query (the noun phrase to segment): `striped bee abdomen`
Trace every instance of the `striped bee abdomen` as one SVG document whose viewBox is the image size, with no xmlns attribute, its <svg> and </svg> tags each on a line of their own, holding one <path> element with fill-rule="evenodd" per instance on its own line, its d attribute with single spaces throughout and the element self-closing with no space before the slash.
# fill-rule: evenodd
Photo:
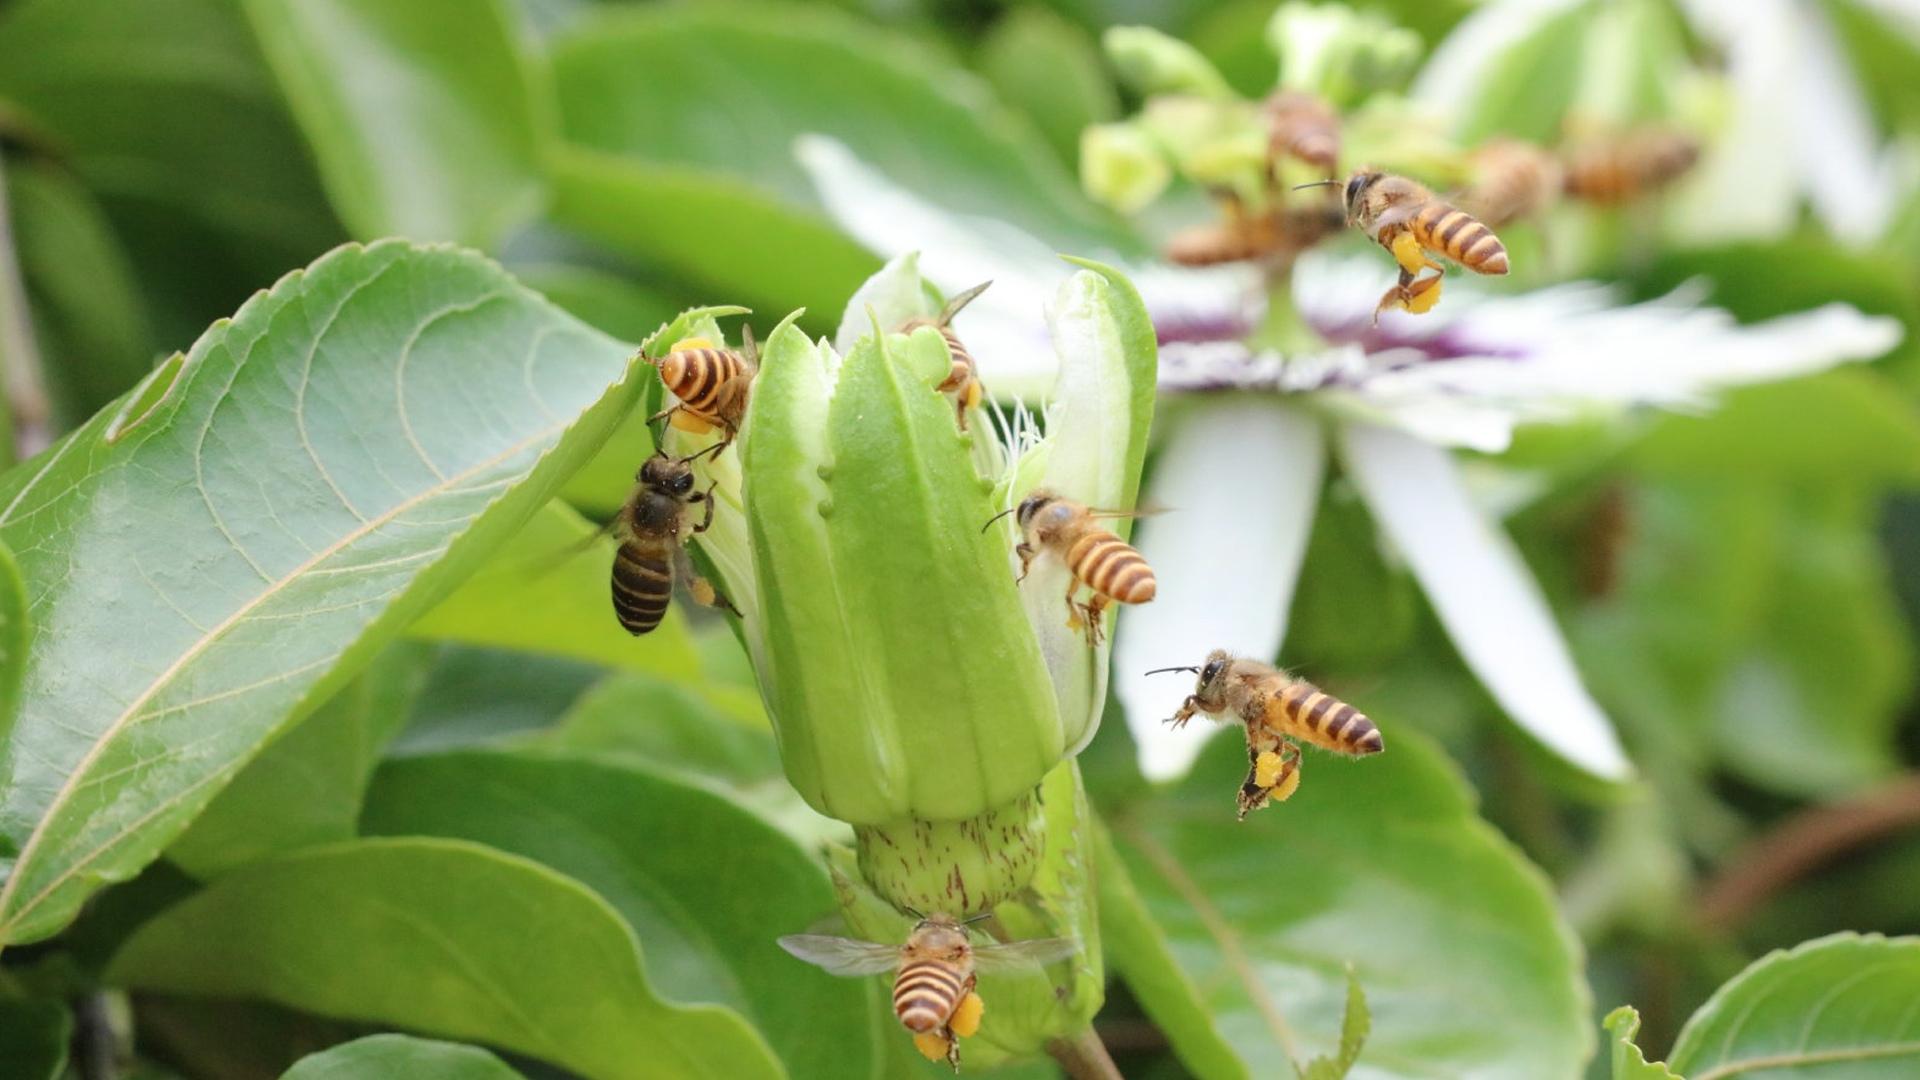
<svg viewBox="0 0 1920 1080">
<path fill-rule="evenodd" d="M 1497 275 L 1506 274 L 1509 269 L 1508 256 L 1503 244 L 1488 227 L 1466 212 L 1436 200 L 1422 207 L 1411 222 L 1415 238 L 1424 248 L 1442 253 L 1450 259 L 1478 273 Z"/>
<path fill-rule="evenodd" d="M 1266 725 L 1286 735 L 1293 735 L 1321 748 L 1356 756 L 1380 752 L 1383 748 L 1383 739 L 1376 726 L 1354 707 L 1338 700 L 1304 681 L 1294 681 L 1267 703 Z"/>
<path fill-rule="evenodd" d="M 1081 536 L 1069 549 L 1066 561 L 1074 577 L 1097 592 L 1122 603 L 1137 604 L 1152 600 L 1156 591 L 1156 581 L 1151 567 L 1137 551 L 1113 533 L 1094 528 Z"/>
<path fill-rule="evenodd" d="M 663 383 L 687 411 L 706 419 L 717 420 L 731 393 L 729 385 L 736 378 L 751 377 L 752 372 L 744 358 L 734 351 L 709 345 L 697 339 L 701 343 L 684 347 L 677 346 L 659 361 L 659 368 Z"/>
<path fill-rule="evenodd" d="M 650 632 L 661 623 L 670 603 L 673 581 L 670 556 L 653 550 L 647 545 L 630 541 L 621 545 L 616 553 L 611 578 L 611 590 L 614 610 L 623 627 L 630 633 L 637 636 Z"/>
<path fill-rule="evenodd" d="M 945 1027 L 968 988 L 969 981 L 950 966 L 924 961 L 907 964 L 902 967 L 895 981 L 893 993 L 893 1007 L 903 1026 L 916 1033 L 932 1032 Z"/>
</svg>

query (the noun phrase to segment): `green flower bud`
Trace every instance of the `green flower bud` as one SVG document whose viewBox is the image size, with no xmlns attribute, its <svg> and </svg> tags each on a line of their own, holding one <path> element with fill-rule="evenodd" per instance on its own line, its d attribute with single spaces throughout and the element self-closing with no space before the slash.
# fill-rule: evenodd
<svg viewBox="0 0 1920 1080">
<path fill-rule="evenodd" d="M 1105 51 L 1124 82 L 1142 96 L 1165 94 L 1187 94 L 1210 98 L 1229 99 L 1235 96 L 1230 86 L 1214 66 L 1192 45 L 1151 28 L 1136 26 L 1115 26 L 1106 30 L 1102 41 Z"/>
<path fill-rule="evenodd" d="M 1123 214 L 1133 215 L 1149 204 L 1163 192 L 1171 180 L 1172 170 L 1156 141 L 1138 125 L 1130 123 L 1094 124 L 1083 130 L 1080 140 L 1080 172 L 1083 188 L 1089 197 Z"/>
<path fill-rule="evenodd" d="M 1268 135 L 1256 105 L 1240 99 L 1220 100 L 1186 96 L 1164 96 L 1150 100 L 1134 122 L 1173 161 L 1179 172 L 1193 182 L 1211 188 L 1231 190 L 1255 206 L 1264 198 L 1267 172 Z"/>
<path fill-rule="evenodd" d="M 982 529 L 1025 486 L 981 468 L 1004 459 L 978 445 L 993 438 L 990 419 L 977 413 L 962 433 L 952 403 L 935 389 L 951 368 L 948 347 L 936 329 L 884 333 L 907 317 L 935 309 L 909 258 L 890 263 L 855 299 L 871 307 L 869 331 L 842 358 L 829 343 L 810 341 L 789 319 L 768 337 L 737 448 L 738 484 L 731 495 L 723 481 L 715 528 L 698 539 L 737 606 L 788 777 L 805 800 L 822 813 L 872 831 L 866 847 L 918 840 L 945 851 L 970 829 L 1004 825 L 1045 775 L 1091 736 L 1104 695 L 1106 655 L 1064 624 L 1065 571 L 1041 559 L 1024 585 L 1016 585 L 1010 520 Z M 1033 479 L 1090 504 L 1127 508 L 1135 496 L 1153 398 L 1154 338 L 1137 293 L 1113 271 L 1094 266 L 1069 278 L 1054 301 L 1053 335 L 1063 363 L 1041 453 L 1046 469 Z M 903 881 L 892 891 L 901 896 L 941 888 L 936 882 Z M 1017 889 L 1021 856 L 1000 858 Z M 721 533 L 722 516 L 736 516 L 736 534 Z M 991 386 L 992 357 L 982 357 L 983 374 Z"/>
<path fill-rule="evenodd" d="M 1267 26 L 1267 40 L 1280 61 L 1279 86 L 1316 94 L 1338 107 L 1353 106 L 1375 91 L 1397 87 L 1410 75 L 1422 54 L 1419 36 L 1375 14 L 1358 14 L 1344 4 L 1315 4 L 1288 2 L 1278 7 Z"/>
</svg>

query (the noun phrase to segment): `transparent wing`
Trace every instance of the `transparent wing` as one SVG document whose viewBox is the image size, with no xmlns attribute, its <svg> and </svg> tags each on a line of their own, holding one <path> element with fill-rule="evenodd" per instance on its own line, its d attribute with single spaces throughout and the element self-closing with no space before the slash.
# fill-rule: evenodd
<svg viewBox="0 0 1920 1080">
<path fill-rule="evenodd" d="M 893 970 L 899 966 L 900 956 L 898 947 L 836 936 L 812 934 L 785 935 L 777 940 L 780 946 L 795 957 L 816 965 L 835 975 L 855 977 L 876 974 Z"/>
<path fill-rule="evenodd" d="M 976 969 L 986 972 L 1022 970 L 1059 961 L 1075 954 L 1079 948 L 1077 940 L 1059 937 L 1026 940 L 1002 944 L 994 943 L 977 946 L 973 949 Z"/>
</svg>

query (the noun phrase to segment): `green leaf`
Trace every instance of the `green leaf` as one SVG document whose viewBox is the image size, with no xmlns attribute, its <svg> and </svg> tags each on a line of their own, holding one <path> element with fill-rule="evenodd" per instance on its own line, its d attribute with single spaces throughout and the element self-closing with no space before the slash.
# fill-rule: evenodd
<svg viewBox="0 0 1920 1080">
<path fill-rule="evenodd" d="M 1816 483 L 1834 479 L 1906 484 L 1920 483 L 1920 418 L 1888 380 L 1869 369 L 1850 368 L 1806 378 L 1739 389 L 1728 394 L 1710 416 L 1665 415 L 1629 455 L 1629 461 L 1642 469 L 1669 474 L 1749 478 L 1761 476 Z"/>
<path fill-rule="evenodd" d="M 1768 954 L 1723 986 L 1686 1022 L 1670 1056 L 1669 1067 L 1695 1080 L 1713 1080 L 1791 1070 L 1793 1076 L 1816 1080 L 1895 1076 L 1920 1068 L 1920 1012 L 1910 1006 L 1920 998 L 1920 938 L 1841 933 Z"/>
<path fill-rule="evenodd" d="M 563 225 L 703 281 L 778 307 L 805 306 L 817 314 L 835 311 L 879 262 L 846 238 L 822 214 L 811 184 L 792 154 L 795 138 L 811 132 L 834 137 L 874 168 L 956 212 L 1007 220 L 1068 250 L 1138 249 L 1125 230 L 1079 195 L 1072 179 L 1027 127 L 1000 110 L 980 83 L 912 42 L 825 11 L 778 8 L 756 18 L 753 10 L 686 5 L 612 11 L 582 23 L 555 43 L 553 60 L 564 134 L 578 148 L 558 160 L 556 217 Z"/>
<path fill-rule="evenodd" d="M 1594 23 L 1594 4 L 1577 3 L 1544 19 L 1519 40 L 1512 43 L 1484 69 L 1484 78 L 1460 112 L 1459 137 L 1468 144 L 1501 134 L 1542 144 L 1555 143 L 1561 135 L 1564 116 L 1578 89 L 1586 52 L 1585 43 Z"/>
<path fill-rule="evenodd" d="M 589 690 L 555 728 L 539 737 L 539 745 L 570 750 L 602 759 L 618 758 L 637 764 L 682 770 L 719 781 L 750 784 L 779 778 L 779 761 L 763 715 L 752 726 L 734 717 L 725 695 L 703 683 L 676 682 L 653 676 L 635 674 L 608 678 Z"/>
<path fill-rule="evenodd" d="M 400 645 L 384 651 L 357 679 L 272 744 L 244 768 L 167 851 L 169 859 L 195 877 L 210 878 L 244 864 L 300 848 L 355 837 L 366 785 L 386 746 L 410 718 L 411 709 L 426 680 L 432 650 L 420 645 Z"/>
<path fill-rule="evenodd" d="M 694 670 L 698 660 L 678 603 L 656 630 L 637 638 L 623 630 L 614 614 L 609 590 L 615 541 L 558 500 L 542 508 L 486 565 L 409 628 L 409 633 L 419 637 L 564 657 L 621 669 L 668 674 Z"/>
<path fill-rule="evenodd" d="M 551 107 L 533 85 L 531 60 L 523 53 L 512 16 L 500 0 L 418 0 L 397 4 L 374 0 L 241 0 L 320 167 L 321 177 L 341 218 L 359 240 L 395 235 L 489 247 L 540 210 L 545 199 L 539 156 Z"/>
<path fill-rule="evenodd" d="M 70 1010 L 61 1002 L 42 999 L 25 1000 L 0 1000 L 0 1061 L 7 1065 L 7 1075 L 16 1080 L 58 1080 L 66 1073 L 73 1022 Z"/>
<path fill-rule="evenodd" d="M 405 1077 L 409 1080 L 514 1080 L 522 1075 L 482 1048 L 394 1034 L 368 1036 L 303 1058 L 283 1074 L 281 1080 L 383 1080 L 394 1077 Z"/>
<path fill-rule="evenodd" d="M 0 481 L 0 538 L 17 550 L 35 623 L 2 825 L 13 858 L 0 897 L 0 942 L 31 941 L 55 931 L 98 884 L 127 878 L 181 831 L 235 772 L 293 717 L 314 707 L 534 513 L 623 417 L 638 392 L 629 348 L 561 314 L 486 261 L 454 250 L 391 243 L 344 247 L 260 294 L 111 409 Z"/>
<path fill-rule="evenodd" d="M 1289 1063 L 1337 1050 L 1347 994 L 1345 966 L 1366 986 L 1379 1027 L 1359 1056 L 1370 1077 L 1536 1077 L 1574 1074 L 1593 1047 L 1578 945 L 1556 912 L 1546 880 L 1475 814 L 1463 781 L 1421 735 L 1386 718 L 1387 753 L 1357 763 L 1310 754 L 1299 793 L 1236 824 L 1233 803 L 1247 761 L 1242 739 L 1231 732 L 1214 739 L 1187 782 L 1111 821 L 1112 844 L 1101 867 L 1103 924 L 1115 966 L 1189 1068 L 1202 1077 L 1285 1075 Z"/>
<path fill-rule="evenodd" d="M 1037 8 L 1014 8 L 998 21 L 982 42 L 976 64 L 1002 100 L 1031 119 L 1058 157 L 1070 165 L 1077 159 L 1080 132 L 1089 125 L 1114 119 L 1119 113 L 1118 95 L 1106 72 L 1095 39 L 1082 28 L 1052 12 Z"/>
<path fill-rule="evenodd" d="M 556 724 L 578 699 L 608 673 L 600 666 L 512 651 L 443 645 L 407 726 L 390 746 L 389 756 L 422 754 L 516 741 Z"/>
<path fill-rule="evenodd" d="M 137 276 L 154 319 L 173 318 L 155 329 L 168 348 L 188 339 L 215 316 L 231 310 L 257 284 L 311 259 L 343 238 L 304 148 L 235 0 L 147 0 L 132 7 L 118 0 L 20 0 L 0 12 L 0 106 L 36 144 L 52 146 L 103 204 L 137 267 L 193 267 L 192 273 L 151 272 Z"/>
<path fill-rule="evenodd" d="M 822 869 L 792 841 L 727 798 L 699 786 L 626 766 L 529 753 L 470 752 L 395 762 L 380 771 L 369 797 L 364 827 L 372 834 L 445 836 L 473 840 L 542 862 L 590 887 L 620 912 L 647 948 L 649 977 L 660 991 L 677 1000 L 721 1003 L 751 1018 L 796 1076 L 862 1076 L 875 1072 L 875 987 L 791 963 L 774 943 L 778 934 L 802 929 L 833 906 L 833 892 Z"/>
<path fill-rule="evenodd" d="M 53 166 L 7 160 L 4 192 L 12 210 L 16 248 L 54 410 L 55 430 L 63 431 L 75 426 L 149 372 L 154 358 L 154 342 L 132 263 L 98 202 L 71 174 Z"/>
<path fill-rule="evenodd" d="M 1620 1006 L 1608 1014 L 1602 1024 L 1609 1034 L 1611 1080 L 1683 1080 L 1661 1063 L 1649 1063 L 1635 1040 L 1640 1024 L 1639 1013 L 1631 1006 Z"/>
<path fill-rule="evenodd" d="M 1303 1080 L 1344 1080 L 1357 1061 L 1371 1031 L 1371 1018 L 1364 992 L 1350 967 L 1347 972 L 1347 997 L 1341 1025 L 1337 1055 L 1318 1057 L 1309 1062 Z"/>
<path fill-rule="evenodd" d="M 557 151 L 553 162 L 554 220 L 624 253 L 671 268 L 688 282 L 772 307 L 799 306 L 818 312 L 833 311 L 880 262 L 815 211 L 792 206 L 740 179 L 675 164 L 660 164 L 569 147 Z"/>
<path fill-rule="evenodd" d="M 698 1077 L 779 1077 L 783 1070 L 740 1015 L 714 1005 L 670 1005 L 649 985 L 636 936 L 607 902 L 577 882 L 534 862 L 468 842 L 431 838 L 361 840 L 309 850 L 239 869 L 148 923 L 124 946 L 107 971 L 113 984 L 181 994 L 257 997 L 306 1011 L 488 1043 L 551 1062 L 593 1080 Z"/>
</svg>

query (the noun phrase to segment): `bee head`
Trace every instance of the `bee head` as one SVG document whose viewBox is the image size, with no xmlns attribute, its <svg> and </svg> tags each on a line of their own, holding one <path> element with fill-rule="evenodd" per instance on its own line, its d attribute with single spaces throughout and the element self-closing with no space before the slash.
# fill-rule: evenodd
<svg viewBox="0 0 1920 1080">
<path fill-rule="evenodd" d="M 1199 696 L 1205 699 L 1217 698 L 1224 685 L 1225 679 L 1232 666 L 1233 658 L 1225 649 L 1216 649 L 1211 652 L 1199 673 L 1198 686 Z"/>
<path fill-rule="evenodd" d="M 1020 503 L 1016 511 L 1016 519 L 1022 528 L 1027 527 L 1039 512 L 1052 503 L 1058 501 L 1058 497 L 1049 491 L 1042 489 L 1033 491 Z"/>
<path fill-rule="evenodd" d="M 1376 170 L 1362 168 L 1352 175 L 1346 185 L 1343 199 L 1349 224 L 1358 223 L 1360 216 L 1361 202 L 1368 190 L 1382 178 L 1384 174 Z"/>
<path fill-rule="evenodd" d="M 645 461 L 636 476 L 636 480 L 649 489 L 673 495 L 684 495 L 692 491 L 695 479 L 689 460 L 672 458 L 663 453 L 657 453 Z"/>
</svg>

